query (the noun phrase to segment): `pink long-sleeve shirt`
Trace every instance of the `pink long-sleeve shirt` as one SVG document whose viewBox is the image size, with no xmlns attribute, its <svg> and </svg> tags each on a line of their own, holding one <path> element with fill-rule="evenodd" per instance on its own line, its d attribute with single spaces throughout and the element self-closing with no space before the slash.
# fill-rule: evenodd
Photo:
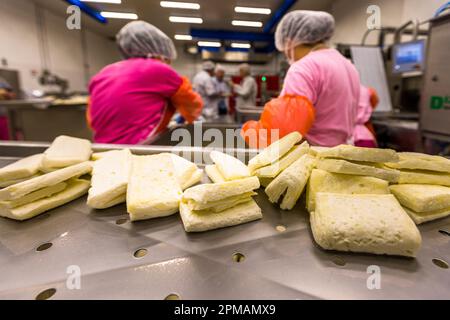
<svg viewBox="0 0 450 320">
<path fill-rule="evenodd" d="M 334 146 L 351 142 L 353 138 L 360 92 L 360 81 L 358 72 L 351 62 L 334 49 L 325 49 L 312 52 L 291 66 L 286 76 L 282 96 L 286 94 L 306 96 L 315 107 L 315 121 L 305 138 L 313 145 L 324 146 Z"/>
</svg>

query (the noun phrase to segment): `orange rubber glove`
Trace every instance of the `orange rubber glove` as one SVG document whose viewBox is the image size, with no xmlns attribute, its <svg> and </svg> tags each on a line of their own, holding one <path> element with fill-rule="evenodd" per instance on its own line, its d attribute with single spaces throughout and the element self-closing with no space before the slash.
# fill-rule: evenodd
<svg viewBox="0 0 450 320">
<path fill-rule="evenodd" d="M 171 103 L 174 108 L 185 118 L 187 122 L 191 123 L 198 118 L 201 114 L 203 106 L 203 101 L 199 94 L 193 91 L 191 84 L 187 78 L 183 77 L 183 81 L 180 87 L 176 93 L 171 98 Z"/>
</svg>

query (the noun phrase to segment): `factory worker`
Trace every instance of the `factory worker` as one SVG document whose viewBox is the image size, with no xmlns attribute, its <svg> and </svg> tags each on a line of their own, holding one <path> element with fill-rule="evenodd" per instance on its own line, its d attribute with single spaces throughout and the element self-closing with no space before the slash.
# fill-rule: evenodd
<svg viewBox="0 0 450 320">
<path fill-rule="evenodd" d="M 226 115 L 228 112 L 228 107 L 226 99 L 229 97 L 230 93 L 230 87 L 226 81 L 225 80 L 225 70 L 222 66 L 218 65 L 217 65 L 215 70 L 215 74 L 214 81 L 216 88 L 217 93 L 218 91 L 218 96 L 217 100 L 219 115 Z"/>
<path fill-rule="evenodd" d="M 193 80 L 193 85 L 194 89 L 202 98 L 204 104 L 202 116 L 207 120 L 214 119 L 218 117 L 218 106 L 217 102 L 218 94 L 214 81 L 213 77 L 214 77 L 215 64 L 211 61 L 205 61 L 202 65 L 202 71 L 196 74 Z"/>
<path fill-rule="evenodd" d="M 280 21 L 275 34 L 275 41 L 277 49 L 283 52 L 291 65 L 284 81 L 284 86 L 279 98 L 270 101 L 264 108 L 260 121 L 251 121 L 244 124 L 242 133 L 245 139 L 250 143 L 248 134 L 256 134 L 256 139 L 253 139 L 253 145 L 259 143 L 263 145 L 271 142 L 271 134 L 264 136 L 259 134 L 275 128 L 281 138 L 294 130 L 303 134 L 311 145 L 324 146 L 334 146 L 347 143 L 352 144 L 360 91 L 360 82 L 358 72 L 351 62 L 346 59 L 336 50 L 328 47 L 327 42 L 333 35 L 335 23 L 333 17 L 326 12 L 297 10 L 289 13 Z"/>
<path fill-rule="evenodd" d="M 239 67 L 239 74 L 242 78 L 241 84 L 233 84 L 233 90 L 236 95 L 236 108 L 243 108 L 256 107 L 256 100 L 258 88 L 255 79 L 251 76 L 251 72 L 249 64 L 241 64 Z"/>
<path fill-rule="evenodd" d="M 165 129 L 171 118 L 177 110 L 188 122 L 192 122 L 201 114 L 202 106 L 201 97 L 193 91 L 190 82 L 185 78 L 181 76 L 169 65 L 177 56 L 173 41 L 156 27 L 143 21 L 135 21 L 129 23 L 121 29 L 116 38 L 119 48 L 125 60 L 107 66 L 92 78 L 89 86 L 90 98 L 87 114 L 88 121 L 94 132 L 94 141 L 100 143 L 135 144 L 145 144 L 150 143 L 157 133 Z"/>
</svg>

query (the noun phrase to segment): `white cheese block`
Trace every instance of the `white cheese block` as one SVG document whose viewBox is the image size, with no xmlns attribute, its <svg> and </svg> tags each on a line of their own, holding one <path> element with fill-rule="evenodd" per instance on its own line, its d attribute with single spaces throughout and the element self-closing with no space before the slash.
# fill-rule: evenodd
<svg viewBox="0 0 450 320">
<path fill-rule="evenodd" d="M 257 169 L 271 164 L 283 157 L 294 145 L 301 141 L 302 136 L 299 132 L 293 132 L 273 143 L 262 151 L 248 162 L 248 167 L 252 173 Z"/>
<path fill-rule="evenodd" d="M 253 174 L 261 178 L 275 178 L 278 174 L 284 170 L 301 157 L 309 152 L 309 145 L 305 140 L 301 145 L 295 146 L 284 156 L 278 161 L 268 166 L 265 166 L 256 170 Z"/>
<path fill-rule="evenodd" d="M 178 179 L 179 183 L 183 190 L 193 184 L 197 183 L 198 181 L 191 183 L 198 178 L 199 173 L 198 171 L 199 169 L 195 163 L 189 161 L 182 157 L 172 153 L 168 153 L 172 159 L 175 172 Z"/>
<path fill-rule="evenodd" d="M 115 152 L 119 150 L 109 150 L 111 151 L 96 152 L 92 153 L 91 157 L 91 161 L 95 161 L 99 160 L 104 157 L 109 155 L 110 154 Z"/>
<path fill-rule="evenodd" d="M 424 171 L 413 171 L 401 170 L 399 175 L 398 184 L 430 184 L 435 185 L 450 186 L 450 174 L 440 172 Z"/>
<path fill-rule="evenodd" d="M 340 174 L 330 173 L 326 171 L 318 169 L 314 169 L 311 174 L 307 187 L 306 200 L 306 206 L 309 212 L 314 211 L 316 194 L 320 192 L 346 194 L 389 194 L 390 192 L 388 187 L 389 183 L 387 181 L 372 177 L 368 177 Z"/>
<path fill-rule="evenodd" d="M 67 182 L 67 187 L 62 191 L 51 196 L 11 209 L 0 205 L 0 216 L 1 216 L 16 220 L 27 220 L 54 208 L 61 206 L 82 196 L 87 193 L 90 185 L 90 181 L 79 179 L 72 179 Z"/>
<path fill-rule="evenodd" d="M 427 222 L 432 221 L 450 216 L 450 207 L 444 209 L 432 211 L 427 212 L 419 213 L 413 211 L 408 208 L 404 207 L 404 209 L 417 225 Z"/>
<path fill-rule="evenodd" d="M 51 196 L 56 193 L 60 192 L 67 187 L 67 183 L 62 182 L 52 186 L 46 187 L 33 192 L 14 200 L 4 201 L 0 201 L 0 205 L 9 208 L 13 208 L 27 204 L 38 200 L 44 198 Z"/>
<path fill-rule="evenodd" d="M 104 204 L 104 207 L 100 207 L 96 209 L 103 209 L 112 207 L 126 202 L 126 193 L 124 193 L 113 199 L 111 201 Z"/>
<path fill-rule="evenodd" d="M 181 186 L 182 190 L 185 190 L 198 183 L 202 180 L 203 174 L 203 170 L 201 169 L 197 169 L 191 176 L 188 180 L 184 181 L 182 185 Z"/>
<path fill-rule="evenodd" d="M 235 206 L 241 203 L 251 200 L 251 197 L 258 193 L 252 192 L 247 192 L 240 195 L 233 196 L 226 198 L 222 200 L 213 201 L 205 203 L 199 203 L 191 199 L 187 199 L 183 198 L 182 202 L 186 203 L 191 210 L 200 211 L 204 210 L 212 212 L 219 212 Z"/>
<path fill-rule="evenodd" d="M 37 154 L 19 160 L 4 167 L 0 169 L 0 183 L 5 183 L 12 180 L 17 180 L 27 178 L 34 175 L 38 173 L 39 169 L 40 169 L 43 156 L 43 154 Z"/>
<path fill-rule="evenodd" d="M 71 166 L 27 180 L 8 187 L 0 190 L 0 200 L 12 200 L 17 199 L 21 197 L 37 190 L 63 182 L 71 178 L 78 177 L 91 172 L 92 168 L 92 162 L 88 161 Z"/>
<path fill-rule="evenodd" d="M 10 180 L 2 182 L 0 182 L 0 188 L 4 188 L 21 182 L 34 178 L 40 175 L 42 175 L 38 173 L 38 174 L 30 176 L 30 177 L 13 180 Z"/>
<path fill-rule="evenodd" d="M 295 205 L 302 193 L 310 176 L 311 172 L 314 167 L 316 160 L 316 158 L 308 154 L 306 154 L 296 161 L 279 175 L 265 188 L 265 192 L 268 196 L 270 202 L 274 203 L 278 202 L 281 196 L 284 195 L 283 199 L 280 205 L 280 208 L 286 210 L 291 210 Z"/>
<path fill-rule="evenodd" d="M 318 193 L 316 200 L 316 210 L 310 214 L 311 227 L 314 239 L 323 249 L 332 250 L 406 256 L 415 257 L 421 246 L 421 236 L 415 224 L 392 195 L 355 195 L 324 193 Z"/>
<path fill-rule="evenodd" d="M 87 205 L 92 208 L 101 209 L 107 208 L 107 205 L 112 203 L 117 204 L 114 200 L 126 193 L 131 166 L 131 159 L 132 155 L 129 149 L 123 149 L 125 150 L 112 151 L 100 159 L 94 162 L 93 166 L 91 183 L 91 187 L 88 192 Z"/>
<path fill-rule="evenodd" d="M 177 212 L 181 198 L 182 192 L 174 167 L 171 154 L 158 154 L 147 156 L 133 156 L 131 172 L 127 192 L 127 210 L 130 215 L 130 220 L 134 221 L 166 216 L 171 215 Z"/>
<path fill-rule="evenodd" d="M 60 168 L 69 166 L 89 160 L 92 152 L 91 147 L 91 143 L 89 140 L 71 137 L 62 135 L 57 137 L 52 143 L 49 148 L 45 152 L 42 161 L 42 166 L 45 168 Z"/>
<path fill-rule="evenodd" d="M 326 149 L 318 149 L 316 156 L 322 158 L 338 158 L 348 160 L 368 162 L 393 162 L 398 161 L 398 157 L 395 151 L 390 149 L 367 148 L 363 147 L 359 147 L 347 145 L 340 145 L 335 147 Z"/>
<path fill-rule="evenodd" d="M 219 183 L 224 182 L 226 181 L 217 168 L 216 165 L 206 165 L 205 168 L 205 170 L 210 180 L 214 183 Z"/>
<path fill-rule="evenodd" d="M 218 201 L 226 199 L 230 197 L 241 195 L 245 193 L 250 192 L 260 187 L 259 181 L 257 177 L 250 177 L 243 179 L 211 184 L 204 184 L 195 186 L 188 189 L 183 193 L 183 200 L 186 202 L 191 200 L 197 203 L 205 204 L 211 202 Z"/>
<path fill-rule="evenodd" d="M 399 162 L 389 162 L 385 163 L 386 166 L 397 169 L 425 170 L 435 171 L 440 172 L 450 173 L 450 160 L 441 157 L 422 154 L 412 153 L 399 153 Z"/>
<path fill-rule="evenodd" d="M 398 170 L 377 168 L 372 166 L 354 163 L 345 160 L 324 158 L 318 161 L 316 167 L 319 169 L 334 173 L 339 173 L 344 174 L 366 176 L 370 176 L 374 177 L 394 183 L 398 181 L 400 173 Z"/>
<path fill-rule="evenodd" d="M 234 157 L 224 153 L 216 151 L 211 151 L 210 156 L 219 171 L 226 181 L 234 180 L 239 179 L 245 178 L 250 176 L 250 172 L 247 166 L 242 162 L 238 159 Z"/>
<path fill-rule="evenodd" d="M 261 210 L 253 199 L 223 211 L 214 213 L 215 212 L 198 212 L 191 210 L 187 204 L 181 202 L 180 209 L 180 214 L 186 232 L 200 232 L 237 225 L 260 219 L 262 218 Z"/>
<path fill-rule="evenodd" d="M 400 203 L 404 206 L 416 212 L 420 213 L 425 212 L 445 209 L 450 207 L 450 187 L 433 185 L 411 184 L 402 184 L 400 185 L 393 185 L 389 187 L 392 194 L 394 194 Z"/>
</svg>

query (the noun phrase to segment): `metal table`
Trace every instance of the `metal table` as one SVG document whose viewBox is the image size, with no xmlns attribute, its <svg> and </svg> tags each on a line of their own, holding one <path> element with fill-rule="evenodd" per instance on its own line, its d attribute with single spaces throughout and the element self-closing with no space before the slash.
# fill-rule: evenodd
<svg viewBox="0 0 450 320">
<path fill-rule="evenodd" d="M 85 197 L 25 222 L 0 219 L 0 299 L 34 299 L 39 293 L 49 289 L 55 289 L 52 299 L 163 299 L 172 293 L 183 299 L 432 299 L 450 299 L 450 270 L 441 268 L 431 261 L 436 258 L 450 262 L 450 237 L 443 231 L 450 232 L 450 218 L 428 223 L 419 227 L 423 238 L 423 246 L 416 259 L 360 254 L 329 252 L 320 249 L 313 241 L 303 200 L 291 211 L 282 211 L 268 202 L 261 190 L 256 198 L 263 211 L 264 219 L 243 225 L 195 234 L 185 233 L 178 214 L 168 217 L 132 223 L 128 220 L 124 204 L 105 210 L 90 210 L 85 203 Z M 0 144 L 0 165 L 4 165 L 19 157 L 43 151 L 47 144 L 9 144 Z M 368 277 L 367 268 L 372 265 L 381 267 L 381 290 L 369 290 L 366 285 Z M 68 289 L 68 266 L 76 266 L 81 272 L 81 289 Z M 151 154 L 175 149 L 168 147 L 136 147 L 133 151 L 139 154 Z M 146 249 L 146 255 L 136 259 L 134 253 L 140 249 Z M 97 151 L 121 146 L 94 145 Z M 208 149 L 192 148 L 193 153 L 207 153 Z M 36 251 L 48 247 L 47 242 L 53 245 L 46 250 Z"/>
</svg>

